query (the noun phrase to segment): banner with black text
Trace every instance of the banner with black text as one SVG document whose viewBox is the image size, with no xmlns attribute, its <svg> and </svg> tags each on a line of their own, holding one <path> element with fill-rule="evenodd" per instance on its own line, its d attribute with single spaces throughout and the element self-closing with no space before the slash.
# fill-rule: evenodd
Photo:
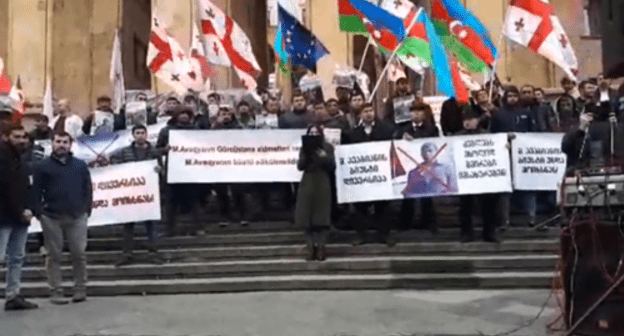
<svg viewBox="0 0 624 336">
<path fill-rule="evenodd" d="M 564 133 L 517 133 L 512 141 L 512 153 L 514 189 L 519 190 L 554 191 L 558 190 L 558 186 L 564 178 L 567 162 L 567 157 L 561 150 L 561 145 Z"/>
<path fill-rule="evenodd" d="M 375 142 L 353 145 L 341 146 L 336 150 L 337 168 L 337 186 L 339 203 L 346 203 L 426 197 L 507 192 L 511 192 L 511 182 L 510 165 L 506 134 L 486 134 L 480 135 L 395 141 Z"/>
</svg>

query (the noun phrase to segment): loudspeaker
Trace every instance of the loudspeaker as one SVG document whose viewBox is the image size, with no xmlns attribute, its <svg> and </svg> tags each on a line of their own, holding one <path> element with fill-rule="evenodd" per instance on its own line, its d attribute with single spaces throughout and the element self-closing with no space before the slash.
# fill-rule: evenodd
<svg viewBox="0 0 624 336">
<path fill-rule="evenodd" d="M 588 222 L 580 224 L 571 223 L 561 236 L 561 255 L 563 263 L 562 274 L 565 296 L 565 320 L 570 329 L 594 305 L 624 272 L 623 258 L 624 254 L 624 229 L 614 224 L 593 224 Z M 624 336 L 624 283 L 618 286 L 581 324 L 574 335 L 601 336 Z"/>
<path fill-rule="evenodd" d="M 612 78 L 624 77 L 624 0 L 602 0 L 600 3 L 600 15 L 602 43 L 603 62 L 603 66 L 605 77 Z"/>
</svg>

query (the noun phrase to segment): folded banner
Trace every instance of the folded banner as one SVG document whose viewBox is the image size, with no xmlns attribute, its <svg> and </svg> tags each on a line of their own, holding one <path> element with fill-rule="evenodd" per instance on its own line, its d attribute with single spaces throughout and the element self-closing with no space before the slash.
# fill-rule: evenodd
<svg viewBox="0 0 624 336">
<path fill-rule="evenodd" d="M 95 136 L 83 136 L 76 139 L 72 145 L 72 152 L 74 156 L 88 163 L 95 161 L 99 155 L 109 158 L 111 154 L 129 145 L 133 142 L 133 138 L 131 130 L 125 130 L 112 133 L 108 133 Z M 166 126 L 166 121 L 153 125 L 147 126 L 148 135 L 148 139 L 153 145 L 156 143 L 160 130 Z M 51 140 L 41 140 L 35 142 L 44 148 L 45 155 L 48 156 L 52 153 Z"/>
<path fill-rule="evenodd" d="M 161 219 L 161 211 L 159 181 L 159 177 L 155 169 L 157 161 L 149 161 L 137 162 L 92 169 L 90 169 L 93 188 L 93 197 L 92 214 L 88 221 L 88 226 L 99 226 Z M 28 232 L 37 232 L 41 231 L 40 223 L 34 218 Z"/>
<path fill-rule="evenodd" d="M 507 134 L 483 134 L 485 135 L 419 139 L 413 141 L 377 142 L 355 145 L 339 146 L 336 151 L 337 167 L 337 186 L 339 203 L 346 203 L 453 195 L 511 192 L 511 179 L 509 153 L 506 147 L 507 141 Z"/>
<path fill-rule="evenodd" d="M 261 182 L 300 182 L 302 173 L 298 171 L 297 166 L 301 144 L 301 136 L 306 132 L 302 130 L 247 130 L 171 131 L 170 136 L 171 151 L 169 152 L 168 177 L 168 183 L 238 183 Z M 339 142 L 340 133 L 332 131 L 326 134 L 326 141 L 333 143 Z"/>
<path fill-rule="evenodd" d="M 513 181 L 514 189 L 521 190 L 529 190 L 556 191 L 565 174 L 567 162 L 567 157 L 561 150 L 561 144 L 564 133 L 518 133 L 512 143 Z"/>
</svg>

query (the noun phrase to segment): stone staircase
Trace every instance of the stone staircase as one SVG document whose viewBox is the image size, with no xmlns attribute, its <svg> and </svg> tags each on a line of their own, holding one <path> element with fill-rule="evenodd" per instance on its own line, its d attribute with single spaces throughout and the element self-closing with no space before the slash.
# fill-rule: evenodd
<svg viewBox="0 0 624 336">
<path fill-rule="evenodd" d="M 136 240 L 138 264 L 118 268 L 113 265 L 121 254 L 121 226 L 96 227 L 90 229 L 88 247 L 89 295 L 95 296 L 264 291 L 349 289 L 377 289 L 412 288 L 416 289 L 473 288 L 547 288 L 555 276 L 559 242 L 557 230 L 539 232 L 525 228 L 513 228 L 501 235 L 503 242 L 499 244 L 479 242 L 464 244 L 458 242 L 459 230 L 455 228 L 442 228 L 439 234 L 433 235 L 427 231 L 406 231 L 395 233 L 397 245 L 391 248 L 377 242 L 354 247 L 349 243 L 356 237 L 353 231 L 332 231 L 327 249 L 328 259 L 322 263 L 305 261 L 305 237 L 302 230 L 287 222 L 262 222 L 243 227 L 233 224 L 225 228 L 208 224 L 206 235 L 198 237 L 186 236 L 160 239 L 160 250 L 167 263 L 159 266 L 139 262 L 147 255 L 144 237 Z M 33 240 L 29 242 L 23 275 L 23 293 L 30 297 L 43 297 L 48 295 L 44 259 L 37 251 Z M 71 293 L 71 270 L 69 254 L 65 251 L 63 273 L 69 293 Z M 137 236 L 144 234 L 144 227 L 135 227 Z M 2 268 L 0 276 L 4 278 L 6 270 Z M 181 226 L 191 226 L 187 220 Z"/>
</svg>

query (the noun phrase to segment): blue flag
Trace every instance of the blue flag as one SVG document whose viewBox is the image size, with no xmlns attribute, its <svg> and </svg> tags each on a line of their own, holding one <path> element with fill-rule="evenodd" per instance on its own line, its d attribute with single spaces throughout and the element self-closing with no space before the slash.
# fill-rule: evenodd
<svg viewBox="0 0 624 336">
<path fill-rule="evenodd" d="M 278 35 L 281 34 L 284 50 L 290 56 L 292 64 L 302 65 L 316 74 L 316 65 L 318 60 L 329 53 L 323 44 L 313 35 L 311 31 L 306 28 L 295 18 L 279 5 L 279 18 Z"/>
</svg>

